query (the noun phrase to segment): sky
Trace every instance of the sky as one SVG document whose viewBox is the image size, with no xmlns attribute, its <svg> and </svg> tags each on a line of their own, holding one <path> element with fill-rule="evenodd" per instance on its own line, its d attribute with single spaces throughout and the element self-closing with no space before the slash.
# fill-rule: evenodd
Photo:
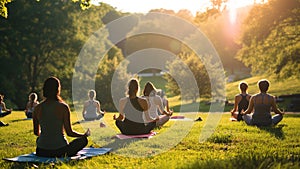
<svg viewBox="0 0 300 169">
<path fill-rule="evenodd" d="M 209 0 L 99 0 L 102 2 L 109 4 L 114 7 L 118 10 L 123 12 L 140 13 L 145 13 L 149 12 L 149 10 L 153 9 L 157 9 L 161 8 L 174 10 L 176 12 L 181 9 L 189 9 L 194 16 L 198 10 L 202 12 L 206 10 L 206 8 L 210 6 L 211 4 Z M 253 0 L 229 0 L 230 8 L 233 10 L 240 7 L 250 5 L 248 4 L 253 4 Z M 97 3 L 98 0 L 91 0 Z"/>
</svg>

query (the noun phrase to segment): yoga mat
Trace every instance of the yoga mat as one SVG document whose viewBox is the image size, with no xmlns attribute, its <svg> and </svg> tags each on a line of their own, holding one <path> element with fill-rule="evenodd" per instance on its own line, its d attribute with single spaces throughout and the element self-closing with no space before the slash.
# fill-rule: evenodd
<svg viewBox="0 0 300 169">
<path fill-rule="evenodd" d="M 130 135 L 118 134 L 114 137 L 116 138 L 121 139 L 125 139 L 140 138 L 152 138 L 155 134 L 156 136 L 156 132 L 151 132 L 148 134 L 134 135 Z"/>
<path fill-rule="evenodd" d="M 186 117 L 182 116 L 178 116 L 180 115 L 176 116 L 171 116 L 170 119 L 184 119 Z"/>
<path fill-rule="evenodd" d="M 193 121 L 193 119 L 187 118 L 184 116 L 172 116 L 171 115 L 170 120 L 178 121 L 176 120 L 181 121 Z"/>
<path fill-rule="evenodd" d="M 84 149 L 78 152 L 76 156 L 70 157 L 60 158 L 56 158 L 40 157 L 35 155 L 35 152 L 34 152 L 30 154 L 26 154 L 11 158 L 2 158 L 5 160 L 14 162 L 18 162 L 37 163 L 52 163 L 63 162 L 67 162 L 71 160 L 80 160 L 93 157 L 94 156 L 102 155 L 105 154 L 111 150 L 111 148 L 84 148 Z"/>
</svg>

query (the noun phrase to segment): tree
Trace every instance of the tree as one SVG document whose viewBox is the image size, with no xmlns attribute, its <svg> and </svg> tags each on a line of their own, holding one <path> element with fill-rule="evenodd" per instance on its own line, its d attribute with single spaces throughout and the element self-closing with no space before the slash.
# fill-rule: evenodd
<svg viewBox="0 0 300 169">
<path fill-rule="evenodd" d="M 20 108 L 23 108 L 29 93 L 34 91 L 40 93 L 43 82 L 47 77 L 54 75 L 60 78 L 63 86 L 62 95 L 67 99 L 71 98 L 71 94 L 72 78 L 75 62 L 82 46 L 87 39 L 98 29 L 102 26 L 101 18 L 113 8 L 106 5 L 100 6 L 93 6 L 87 10 L 83 11 L 77 5 L 70 1 L 50 1 L 52 0 L 32 1 L 18 0 L 9 4 L 13 12 L 8 19 L 0 18 L 0 41 L 2 42 L 0 45 L 1 70 L 0 83 L 2 91 Z"/>
<path fill-rule="evenodd" d="M 211 93 L 210 85 L 210 81 L 207 72 L 203 63 L 198 56 L 186 47 L 183 47 L 182 52 L 176 56 L 180 59 L 176 59 L 172 61 L 168 64 L 168 71 L 169 73 L 164 76 L 167 82 L 166 90 L 172 95 L 180 95 L 180 94 L 185 98 L 191 99 L 193 103 L 194 102 L 199 98 L 199 96 L 209 97 Z M 192 81 L 191 77 L 193 77 L 196 81 L 197 88 L 189 87 L 188 88 L 190 89 L 184 92 L 180 91 L 179 86 L 188 86 Z M 176 79 L 175 79 L 170 75 L 176 75 Z M 188 68 L 191 72 L 189 74 Z M 209 64 L 208 62 L 205 64 Z"/>
<path fill-rule="evenodd" d="M 10 0 L 0 0 L 0 16 L 5 17 L 3 18 L 7 18 L 8 16 L 8 11 L 6 5 L 12 1 Z M 91 5 L 91 1 L 89 0 L 80 0 L 82 1 L 76 0 L 71 0 L 74 2 L 79 2 L 82 9 L 86 9 L 90 7 Z M 36 0 L 37 2 L 40 0 Z"/>
<path fill-rule="evenodd" d="M 247 66 L 251 67 L 253 75 L 261 74 L 276 75 L 278 78 L 283 79 L 291 77 L 299 77 L 299 65 L 300 61 L 299 56 L 299 40 L 298 31 L 300 27 L 299 24 L 299 0 L 270 0 L 269 2 L 263 5 L 256 5 L 251 11 L 244 25 L 244 31 L 241 38 L 243 48 L 239 51 L 238 56 Z"/>
<path fill-rule="evenodd" d="M 7 4 L 11 2 L 11 0 L 0 0 L 0 15 L 3 17 L 7 18 L 8 13 L 6 5 Z"/>
</svg>

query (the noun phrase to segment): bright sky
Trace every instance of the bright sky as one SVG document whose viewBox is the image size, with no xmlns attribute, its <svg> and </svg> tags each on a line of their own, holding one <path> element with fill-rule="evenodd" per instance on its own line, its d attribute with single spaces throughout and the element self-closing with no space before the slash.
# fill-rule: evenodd
<svg viewBox="0 0 300 169">
<path fill-rule="evenodd" d="M 209 0 L 91 0 L 94 1 L 100 1 L 109 4 L 114 7 L 118 10 L 123 12 L 140 13 L 146 13 L 150 11 L 148 10 L 155 9 L 163 8 L 166 9 L 171 9 L 175 11 L 176 12 L 181 9 L 187 9 L 189 10 L 195 15 L 197 11 L 205 11 L 207 7 L 209 7 L 211 4 Z M 254 0 L 229 0 L 230 7 L 232 8 L 236 8 L 248 5 L 253 3 Z"/>
</svg>

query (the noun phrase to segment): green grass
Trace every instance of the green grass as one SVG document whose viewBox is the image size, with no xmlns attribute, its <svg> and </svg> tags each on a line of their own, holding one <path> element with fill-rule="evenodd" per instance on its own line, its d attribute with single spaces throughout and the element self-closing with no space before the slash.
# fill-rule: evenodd
<svg viewBox="0 0 300 169">
<path fill-rule="evenodd" d="M 155 88 L 164 90 L 165 91 L 166 91 L 166 87 L 165 87 L 167 82 L 166 81 L 162 76 L 153 76 L 151 77 L 141 77 L 140 80 L 141 91 L 144 88 L 145 84 L 149 81 L 153 83 L 155 87 Z"/>
<path fill-rule="evenodd" d="M 253 77 L 234 82 L 226 84 L 226 95 L 229 100 L 234 100 L 234 96 L 239 92 L 238 86 L 241 81 L 245 81 L 247 82 L 249 86 L 248 91 L 250 94 L 254 94 L 259 92 L 259 90 L 257 84 L 259 80 L 264 78 L 269 80 L 271 84 L 269 88 L 269 93 L 275 96 L 285 95 L 294 94 L 299 94 L 300 92 L 300 79 L 295 79 L 297 78 L 282 80 L 278 80 L 272 77 L 254 76 L 256 77 Z"/>
<path fill-rule="evenodd" d="M 286 114 L 283 120 L 278 126 L 271 128 L 259 128 L 250 126 L 246 126 L 243 122 L 230 122 L 228 113 L 223 115 L 214 133 L 209 137 L 207 141 L 200 143 L 199 138 L 202 129 L 206 122 L 208 113 L 190 114 L 185 115 L 193 119 L 201 115 L 203 121 L 194 123 L 191 121 L 179 122 L 169 121 L 164 127 L 157 129 L 158 135 L 151 139 L 145 139 L 126 141 L 111 139 L 111 136 L 118 132 L 112 119 L 113 113 L 107 113 L 104 120 L 108 127 L 104 128 L 99 128 L 99 122 L 85 123 L 82 125 L 74 125 L 73 128 L 79 131 L 84 131 L 83 127 L 90 127 L 92 132 L 88 146 L 92 145 L 96 147 L 112 147 L 113 151 L 111 153 L 89 159 L 61 164 L 50 165 L 30 164 L 23 164 L 7 162 L 3 160 L 0 161 L 0 168 L 33 168 L 37 167 L 42 168 L 181 168 L 285 168 L 300 168 L 300 114 Z M 35 151 L 35 142 L 36 136 L 33 135 L 32 124 L 32 120 L 22 120 L 26 117 L 23 112 L 14 112 L 10 115 L 0 119 L 10 124 L 9 126 L 0 128 L 1 137 L 0 138 L 0 158 L 13 157 L 22 154 L 30 153 Z M 72 113 L 72 122 L 78 121 L 77 114 Z M 188 130 L 184 131 L 185 126 Z"/>
</svg>

